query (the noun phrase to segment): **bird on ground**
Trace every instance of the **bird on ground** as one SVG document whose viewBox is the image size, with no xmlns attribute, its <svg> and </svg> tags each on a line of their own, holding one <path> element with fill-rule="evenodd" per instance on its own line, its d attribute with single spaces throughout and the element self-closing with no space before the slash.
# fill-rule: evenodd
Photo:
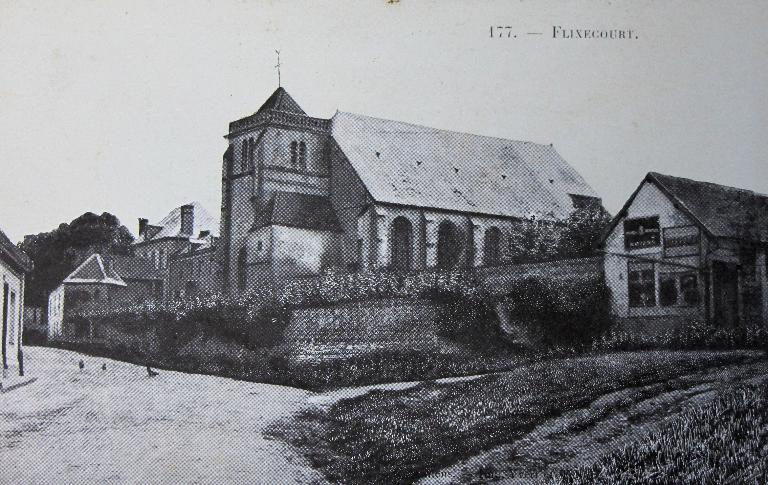
<svg viewBox="0 0 768 485">
<path fill-rule="evenodd" d="M 102 370 L 106 370 L 107 367 L 105 362 L 104 364 L 103 362 L 102 368 L 101 366 Z"/>
<path fill-rule="evenodd" d="M 159 375 L 159 373 L 151 369 L 149 365 L 147 365 L 147 372 L 149 377 L 154 377 L 158 375 Z"/>
<path fill-rule="evenodd" d="M 79 360 L 78 366 L 81 371 L 84 369 L 84 362 L 81 358 L 81 360 Z"/>
</svg>

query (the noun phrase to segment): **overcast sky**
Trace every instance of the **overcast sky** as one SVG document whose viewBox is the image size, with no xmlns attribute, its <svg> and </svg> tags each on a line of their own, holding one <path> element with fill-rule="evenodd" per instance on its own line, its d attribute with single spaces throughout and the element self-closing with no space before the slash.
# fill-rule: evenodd
<svg viewBox="0 0 768 485">
<path fill-rule="evenodd" d="M 606 207 L 614 213 L 649 170 L 768 192 L 768 14 L 763 2 L 680 2 L 528 2 L 412 1 L 389 6 L 385 0 L 358 2 L 161 1 L 0 1 L 0 226 L 15 242 L 26 234 L 50 230 L 86 211 L 115 213 L 135 234 L 138 216 L 158 220 L 173 207 L 198 199 L 215 215 L 219 215 L 221 162 L 228 122 L 254 112 L 277 86 L 274 49 L 281 49 L 283 86 L 311 116 L 330 117 L 337 109 L 460 131 L 552 144 L 602 196 Z M 552 39 L 553 25 L 565 28 L 633 29 L 637 40 Z M 490 25 L 510 26 L 518 38 L 490 38 Z"/>
</svg>

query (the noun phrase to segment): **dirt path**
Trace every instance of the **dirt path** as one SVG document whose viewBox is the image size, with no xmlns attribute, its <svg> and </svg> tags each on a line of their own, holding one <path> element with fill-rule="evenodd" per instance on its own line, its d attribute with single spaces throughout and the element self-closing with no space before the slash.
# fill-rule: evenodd
<svg viewBox="0 0 768 485">
<path fill-rule="evenodd" d="M 566 469 L 593 462 L 605 453 L 618 449 L 661 427 L 687 407 L 707 403 L 715 397 L 719 389 L 744 383 L 755 384 L 768 379 L 768 361 L 753 363 L 700 372 L 663 383 L 639 388 L 625 389 L 599 398 L 588 407 L 570 412 L 541 424 L 514 444 L 504 445 L 471 458 L 420 480 L 421 484 L 478 483 L 532 484 L 541 479 L 546 473 L 559 469 Z"/>
<path fill-rule="evenodd" d="M 164 371 L 150 379 L 144 367 L 50 348 L 28 347 L 25 353 L 28 376 L 38 378 L 35 382 L 0 395 L 0 463 L 4 464 L 0 473 L 0 483 L 307 483 L 323 480 L 293 449 L 281 443 L 264 438 L 261 431 L 273 421 L 295 412 L 307 403 L 310 392 L 287 387 L 242 382 L 221 378 Z M 77 366 L 81 358 L 86 367 L 81 371 Z"/>
</svg>

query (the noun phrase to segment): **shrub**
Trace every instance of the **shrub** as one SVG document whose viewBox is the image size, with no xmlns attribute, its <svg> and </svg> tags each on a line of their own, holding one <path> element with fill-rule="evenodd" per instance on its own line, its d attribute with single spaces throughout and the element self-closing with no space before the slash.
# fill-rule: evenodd
<svg viewBox="0 0 768 485">
<path fill-rule="evenodd" d="M 689 350 L 703 349 L 714 350 L 749 349 L 759 350 L 768 348 L 768 332 L 764 327 L 756 325 L 750 325 L 728 328 L 721 328 L 698 321 L 693 321 L 673 330 L 655 334 L 641 335 L 621 330 L 612 330 L 594 341 L 591 348 L 596 351 L 622 351 L 656 349 Z"/>
<path fill-rule="evenodd" d="M 500 300 L 508 306 L 513 319 L 534 325 L 539 334 L 540 339 L 546 346 L 577 345 L 587 344 L 605 332 L 610 327 L 609 304 L 609 290 L 602 276 L 598 274 L 575 274 L 570 276 L 561 276 L 556 278 L 544 276 L 528 276 L 518 280 Z"/>
</svg>

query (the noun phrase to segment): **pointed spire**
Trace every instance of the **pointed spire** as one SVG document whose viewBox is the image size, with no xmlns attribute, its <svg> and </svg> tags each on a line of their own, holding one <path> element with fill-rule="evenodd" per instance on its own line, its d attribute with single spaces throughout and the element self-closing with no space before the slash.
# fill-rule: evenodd
<svg viewBox="0 0 768 485">
<path fill-rule="evenodd" d="M 284 88 L 278 87 L 275 91 L 264 103 L 258 110 L 257 112 L 263 112 L 269 110 L 273 110 L 293 113 L 303 115 L 307 115 L 296 102 L 287 92 Z"/>
</svg>

